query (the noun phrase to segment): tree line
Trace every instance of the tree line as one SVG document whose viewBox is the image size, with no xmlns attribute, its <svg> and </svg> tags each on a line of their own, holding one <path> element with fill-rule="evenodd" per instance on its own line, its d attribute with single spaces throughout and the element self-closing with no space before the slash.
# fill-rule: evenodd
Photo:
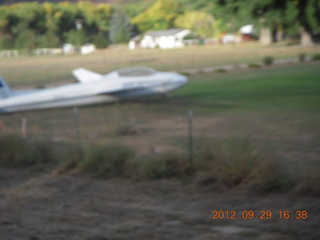
<svg viewBox="0 0 320 240">
<path fill-rule="evenodd" d="M 320 32 L 320 0 L 261 0 L 257 1 L 247 0 L 158 0 L 156 1 L 138 1 L 123 5 L 95 4 L 87 1 L 74 3 L 66 2 L 53 3 L 49 2 L 42 3 L 34 2 L 19 3 L 0 6 L 0 49 L 23 49 L 30 50 L 36 48 L 51 48 L 58 47 L 67 42 L 79 46 L 87 42 L 92 42 L 99 48 L 105 48 L 109 43 L 117 43 L 126 42 L 133 36 L 151 30 L 162 30 L 172 28 L 187 28 L 197 33 L 198 37 L 205 38 L 218 37 L 225 32 L 236 33 L 241 26 L 248 24 L 253 24 L 260 36 L 260 41 L 264 44 L 269 44 L 275 39 L 281 40 L 284 35 L 301 35 L 301 45 L 313 45 L 314 35 Z"/>
<path fill-rule="evenodd" d="M 49 48 L 60 47 L 62 43 L 68 42 L 78 46 L 88 41 L 93 42 L 100 47 L 105 47 L 108 43 L 106 38 L 112 13 L 112 7 L 107 4 L 94 5 L 89 2 L 80 2 L 76 4 L 72 4 L 68 2 L 56 3 L 46 2 L 42 4 L 35 2 L 21 3 L 0 6 L 0 48 L 7 49 L 25 49 L 30 50 L 36 48 Z"/>
</svg>

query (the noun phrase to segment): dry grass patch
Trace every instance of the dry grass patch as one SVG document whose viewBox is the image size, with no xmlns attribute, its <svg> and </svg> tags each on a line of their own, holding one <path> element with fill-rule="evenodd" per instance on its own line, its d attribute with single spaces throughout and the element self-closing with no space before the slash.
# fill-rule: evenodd
<svg viewBox="0 0 320 240">
<path fill-rule="evenodd" d="M 58 157 L 55 150 L 55 146 L 50 143 L 52 142 L 44 141 L 37 141 L 25 139 L 18 135 L 12 134 L 0 134 L 0 167 L 6 167 L 19 168 L 26 167 L 43 164 L 52 164 L 56 162 Z"/>
<path fill-rule="evenodd" d="M 201 184 L 211 184 L 218 189 L 229 189 L 238 188 L 263 193 L 287 190 L 291 188 L 292 182 L 282 171 L 273 155 L 256 147 L 247 139 L 231 139 L 221 143 L 210 140 L 202 141 L 201 146 L 197 153 L 197 161 L 195 164 L 198 172 L 200 172 L 197 181 Z"/>
</svg>

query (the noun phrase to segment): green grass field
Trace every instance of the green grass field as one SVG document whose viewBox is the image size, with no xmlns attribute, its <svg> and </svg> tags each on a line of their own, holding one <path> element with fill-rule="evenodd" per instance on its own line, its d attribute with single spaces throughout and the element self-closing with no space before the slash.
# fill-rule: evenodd
<svg viewBox="0 0 320 240">
<path fill-rule="evenodd" d="M 172 97 L 185 100 L 187 104 L 197 109 L 197 106 L 206 106 L 212 104 L 212 106 L 207 109 L 213 112 L 217 111 L 226 110 L 237 113 L 244 111 L 271 111 L 294 112 L 304 114 L 320 114 L 320 69 L 319 64 L 292 66 L 277 68 L 271 68 L 260 70 L 254 70 L 240 73 L 218 74 L 210 76 L 192 78 L 188 85 L 183 88 L 179 92 L 173 93 Z"/>
</svg>

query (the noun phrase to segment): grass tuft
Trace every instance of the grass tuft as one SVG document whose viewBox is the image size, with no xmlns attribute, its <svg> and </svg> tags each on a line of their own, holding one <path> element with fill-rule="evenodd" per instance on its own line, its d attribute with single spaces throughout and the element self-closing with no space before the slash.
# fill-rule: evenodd
<svg viewBox="0 0 320 240">
<path fill-rule="evenodd" d="M 267 56 L 263 58 L 263 63 L 268 66 L 272 65 L 274 61 L 274 58 L 270 56 Z"/>
</svg>

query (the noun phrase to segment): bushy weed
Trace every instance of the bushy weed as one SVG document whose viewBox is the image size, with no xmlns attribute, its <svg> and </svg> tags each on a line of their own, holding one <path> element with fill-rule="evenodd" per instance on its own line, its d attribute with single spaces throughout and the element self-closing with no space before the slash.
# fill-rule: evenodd
<svg viewBox="0 0 320 240">
<path fill-rule="evenodd" d="M 46 141 L 37 141 L 25 139 L 20 136 L 12 134 L 0 134 L 0 166 L 5 167 L 11 167 L 15 168 L 26 167 L 39 164 L 44 164 L 51 163 L 55 162 L 57 157 L 55 151 L 55 147 L 53 144 Z"/>
</svg>

